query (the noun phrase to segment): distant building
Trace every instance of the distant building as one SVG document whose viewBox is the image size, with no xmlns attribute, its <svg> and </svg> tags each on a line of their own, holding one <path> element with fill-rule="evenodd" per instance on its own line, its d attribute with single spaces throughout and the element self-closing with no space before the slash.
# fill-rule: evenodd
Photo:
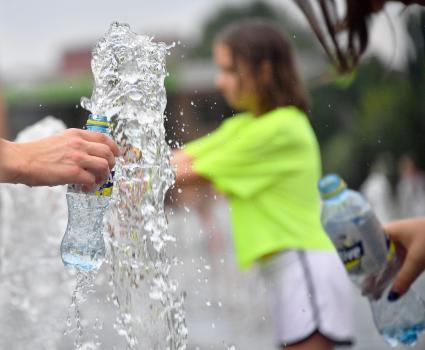
<svg viewBox="0 0 425 350">
<path fill-rule="evenodd" d="M 91 52 L 91 47 L 80 47 L 82 48 L 69 49 L 64 52 L 61 59 L 60 65 L 59 74 L 69 77 L 89 74 L 87 73 L 90 72 Z"/>
</svg>

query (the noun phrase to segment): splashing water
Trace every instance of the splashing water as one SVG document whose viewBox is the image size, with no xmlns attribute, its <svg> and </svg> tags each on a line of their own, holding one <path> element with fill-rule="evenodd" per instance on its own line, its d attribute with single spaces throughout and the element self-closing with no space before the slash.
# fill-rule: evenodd
<svg viewBox="0 0 425 350">
<path fill-rule="evenodd" d="M 64 335 L 72 334 L 75 330 L 76 334 L 74 344 L 74 349 L 79 350 L 86 348 L 86 345 L 82 343 L 83 329 L 79 306 L 81 304 L 86 300 L 86 295 L 92 291 L 94 286 L 94 273 L 90 272 L 86 272 L 81 270 L 76 270 L 76 281 L 77 281 L 75 289 L 72 295 L 71 303 L 69 307 L 68 314 L 66 321 L 67 330 L 64 333 Z M 73 312 L 75 324 L 73 328 L 73 323 L 71 317 L 71 312 Z"/>
<path fill-rule="evenodd" d="M 127 349 L 158 349 L 181 350 L 186 349 L 187 332 L 183 308 L 184 294 L 177 295 L 177 283 L 169 278 L 171 259 L 166 255 L 167 243 L 174 241 L 174 237 L 168 234 L 164 206 L 165 193 L 175 180 L 169 161 L 170 151 L 165 141 L 164 114 L 166 99 L 164 80 L 167 74 L 165 67 L 165 57 L 169 48 L 163 43 L 154 43 L 151 38 L 133 33 L 127 25 L 113 23 L 105 37 L 99 41 L 93 52 L 92 67 L 95 83 L 92 98 L 82 98 L 81 105 L 92 113 L 107 116 L 111 122 L 112 134 L 122 152 L 122 156 L 118 159 L 115 167 L 114 190 L 106 218 L 107 235 L 109 243 L 110 284 L 113 290 L 111 297 L 118 311 L 115 328 L 127 340 Z"/>
</svg>

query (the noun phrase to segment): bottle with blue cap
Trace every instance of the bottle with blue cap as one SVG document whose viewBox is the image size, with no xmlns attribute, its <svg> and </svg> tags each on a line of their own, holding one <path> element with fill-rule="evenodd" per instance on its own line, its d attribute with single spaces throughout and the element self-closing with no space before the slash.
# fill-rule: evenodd
<svg viewBox="0 0 425 350">
<path fill-rule="evenodd" d="M 68 207 L 68 222 L 65 234 L 62 240 L 60 250 L 62 260 L 65 266 L 75 268 L 84 271 L 89 271 L 98 269 L 101 265 L 105 257 L 105 244 L 103 234 L 103 219 L 105 211 L 108 206 L 113 186 L 113 173 L 112 171 L 110 177 L 106 183 L 99 185 L 89 193 L 83 192 L 80 185 L 69 185 L 66 196 Z M 105 116 L 90 115 L 86 124 L 86 129 L 92 131 L 102 133 L 111 136 L 108 121 Z"/>
<path fill-rule="evenodd" d="M 395 246 L 387 237 L 369 202 L 358 192 L 347 188 L 345 183 L 337 174 L 329 174 L 321 179 L 318 185 L 322 200 L 322 210 L 321 219 L 323 227 L 332 241 L 352 281 L 362 292 L 369 299 L 375 324 L 380 333 L 391 346 L 396 346 L 400 344 L 414 345 L 417 341 L 419 333 L 425 329 L 425 302 L 412 290 L 408 291 L 402 298 L 395 302 L 388 302 L 387 297 L 392 281 L 400 266 L 400 261 L 395 251 Z"/>
</svg>

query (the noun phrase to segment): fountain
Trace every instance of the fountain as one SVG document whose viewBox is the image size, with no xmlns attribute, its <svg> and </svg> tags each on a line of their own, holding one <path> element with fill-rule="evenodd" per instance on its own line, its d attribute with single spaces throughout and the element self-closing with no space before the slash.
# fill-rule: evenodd
<svg viewBox="0 0 425 350">
<path fill-rule="evenodd" d="M 164 210 L 164 198 L 167 190 L 173 184 L 174 175 L 169 162 L 170 151 L 165 141 L 164 114 L 166 99 L 164 80 L 166 76 L 165 59 L 168 49 L 164 43 L 154 43 L 151 38 L 133 33 L 127 25 L 113 23 L 105 37 L 99 41 L 93 52 L 92 65 L 95 85 L 91 99 L 82 98 L 82 106 L 95 114 L 107 116 L 110 121 L 113 136 L 122 150 L 122 156 L 118 159 L 115 169 L 114 188 L 110 205 L 106 217 L 106 233 L 109 243 L 110 284 L 113 290 L 111 298 L 118 311 L 115 328 L 126 340 L 128 349 L 158 349 L 181 350 L 186 348 L 187 329 L 185 325 L 183 309 L 183 295 L 177 295 L 177 283 L 168 277 L 173 262 L 166 253 L 167 244 L 175 239 L 167 233 L 167 223 Z"/>
</svg>

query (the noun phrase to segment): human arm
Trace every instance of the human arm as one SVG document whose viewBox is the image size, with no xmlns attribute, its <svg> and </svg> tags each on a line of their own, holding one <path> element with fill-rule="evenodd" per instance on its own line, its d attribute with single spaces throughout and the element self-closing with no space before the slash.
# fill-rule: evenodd
<svg viewBox="0 0 425 350">
<path fill-rule="evenodd" d="M 394 221 L 384 226 L 384 228 L 390 239 L 396 244 L 398 253 L 402 260 L 402 265 L 400 270 L 397 274 L 393 283 L 392 289 L 390 293 L 389 299 L 395 301 L 408 290 L 410 286 L 421 274 L 425 269 L 425 218 L 419 218 L 415 219 L 409 219 Z"/>
<path fill-rule="evenodd" d="M 115 163 L 115 158 L 119 153 L 116 143 L 109 137 L 100 133 L 77 129 L 68 129 L 56 135 L 31 142 L 23 143 L 16 143 L 0 139 L 0 182 L 20 183 L 32 186 L 50 186 L 66 184 L 81 184 L 85 190 L 89 190 L 97 183 L 102 183 L 106 181 L 110 171 Z"/>
<path fill-rule="evenodd" d="M 193 168 L 193 157 L 183 150 L 173 150 L 171 160 L 171 164 L 175 171 L 175 186 L 180 187 L 194 185 L 206 184 L 209 181 L 203 177 L 196 172 Z"/>
</svg>

